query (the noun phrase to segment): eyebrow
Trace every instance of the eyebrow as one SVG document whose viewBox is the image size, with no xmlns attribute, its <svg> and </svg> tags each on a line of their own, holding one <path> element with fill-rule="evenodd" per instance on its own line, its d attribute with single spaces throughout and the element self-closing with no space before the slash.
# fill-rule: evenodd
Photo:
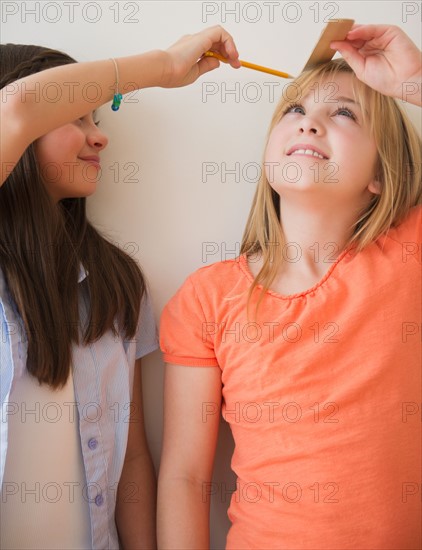
<svg viewBox="0 0 422 550">
<path fill-rule="evenodd" d="M 348 97 L 342 96 L 338 96 L 340 97 L 335 98 L 336 102 L 346 102 L 351 103 L 359 107 L 360 107 L 360 104 L 353 99 Z"/>
</svg>

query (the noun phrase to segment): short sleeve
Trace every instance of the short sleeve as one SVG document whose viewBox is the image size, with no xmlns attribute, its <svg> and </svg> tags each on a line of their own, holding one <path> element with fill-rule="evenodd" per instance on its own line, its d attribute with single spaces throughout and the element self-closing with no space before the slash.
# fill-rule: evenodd
<svg viewBox="0 0 422 550">
<path fill-rule="evenodd" d="M 412 208 L 403 222 L 395 228 L 391 229 L 386 236 L 400 245 L 401 249 L 402 261 L 406 263 L 410 260 L 421 262 L 421 254 L 422 248 L 421 244 L 422 240 L 422 206 L 417 206 Z"/>
<path fill-rule="evenodd" d="M 191 275 L 165 307 L 162 314 L 160 325 L 160 345 L 166 362 L 179 365 L 205 367 L 218 365 L 212 342 L 203 336 L 206 334 L 207 322 L 201 303 L 197 295 Z"/>
<path fill-rule="evenodd" d="M 157 328 L 152 306 L 151 299 L 148 292 L 145 292 L 141 302 L 137 331 L 135 337 L 129 342 L 125 341 L 125 347 L 128 346 L 127 353 L 136 359 L 138 359 L 158 349 L 158 341 Z"/>
</svg>

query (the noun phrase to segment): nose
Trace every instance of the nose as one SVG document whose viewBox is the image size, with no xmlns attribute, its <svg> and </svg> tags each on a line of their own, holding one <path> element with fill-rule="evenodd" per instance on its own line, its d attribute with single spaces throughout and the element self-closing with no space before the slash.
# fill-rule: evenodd
<svg viewBox="0 0 422 550">
<path fill-rule="evenodd" d="M 323 125 L 318 121 L 316 117 L 306 116 L 306 115 L 300 118 L 298 132 L 301 134 L 306 134 L 323 135 L 324 131 Z"/>
<path fill-rule="evenodd" d="M 103 149 L 107 146 L 108 142 L 108 138 L 105 133 L 102 132 L 97 126 L 93 125 L 89 132 L 87 136 L 87 140 L 90 146 L 98 150 L 99 151 Z"/>
</svg>

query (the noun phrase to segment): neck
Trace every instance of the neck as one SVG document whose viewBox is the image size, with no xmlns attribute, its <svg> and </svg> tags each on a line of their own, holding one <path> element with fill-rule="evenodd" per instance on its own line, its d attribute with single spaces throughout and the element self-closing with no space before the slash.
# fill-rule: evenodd
<svg viewBox="0 0 422 550">
<path fill-rule="evenodd" d="M 281 267 L 271 285 L 271 289 L 283 295 L 290 295 L 310 289 L 321 280 L 346 247 L 353 233 L 354 226 L 365 206 L 370 198 L 370 194 L 364 195 L 356 202 L 348 201 L 334 201 L 331 196 L 319 197 L 311 193 L 291 196 L 287 193 L 280 196 L 280 218 L 284 245 L 280 247 L 278 252 L 282 257 Z M 263 265 L 261 259 L 257 261 L 249 261 L 249 268 L 252 274 L 256 277 Z"/>
<path fill-rule="evenodd" d="M 282 195 L 280 199 L 280 217 L 286 245 L 282 251 L 283 257 L 288 261 L 283 262 L 283 271 L 307 274 L 322 277 L 336 259 L 345 248 L 352 235 L 355 222 L 358 218 L 363 205 L 335 205 L 322 201 L 315 201 L 315 197 L 306 204 L 304 201 L 292 200 Z"/>
</svg>

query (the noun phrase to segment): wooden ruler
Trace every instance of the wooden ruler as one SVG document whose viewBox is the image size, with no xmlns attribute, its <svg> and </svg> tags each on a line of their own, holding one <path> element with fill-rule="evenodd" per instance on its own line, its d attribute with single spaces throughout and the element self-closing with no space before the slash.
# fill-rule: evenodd
<svg viewBox="0 0 422 550">
<path fill-rule="evenodd" d="M 322 64 L 331 60 L 336 52 L 330 48 L 330 42 L 338 40 L 344 40 L 354 24 L 354 19 L 338 19 L 338 20 L 330 20 L 324 29 L 316 45 L 304 67 L 303 70 L 311 69 L 320 64 Z"/>
</svg>

